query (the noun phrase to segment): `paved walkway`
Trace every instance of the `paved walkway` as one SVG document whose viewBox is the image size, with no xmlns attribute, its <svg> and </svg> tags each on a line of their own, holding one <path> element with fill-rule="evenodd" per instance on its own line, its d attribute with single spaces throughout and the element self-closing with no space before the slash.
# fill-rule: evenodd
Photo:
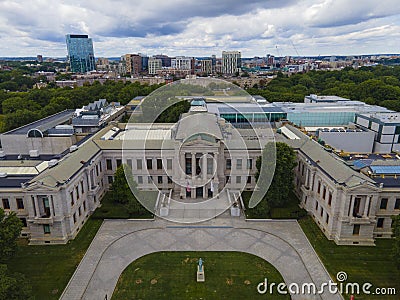
<svg viewBox="0 0 400 300">
<path fill-rule="evenodd" d="M 304 283 L 315 283 L 317 287 L 331 279 L 309 243 L 300 227 L 296 221 L 279 221 L 251 222 L 240 219 L 219 217 L 210 221 L 195 225 L 181 225 L 158 219 L 154 221 L 110 220 L 104 222 L 66 288 L 60 299 L 105 299 L 106 295 L 110 299 L 119 277 L 123 270 L 133 261 L 147 254 L 160 251 L 240 251 L 256 255 L 270 262 L 282 275 L 286 284 L 295 283 L 300 285 Z M 320 295 L 292 295 L 292 299 L 344 299 L 339 295 L 332 295 L 328 293 Z"/>
</svg>

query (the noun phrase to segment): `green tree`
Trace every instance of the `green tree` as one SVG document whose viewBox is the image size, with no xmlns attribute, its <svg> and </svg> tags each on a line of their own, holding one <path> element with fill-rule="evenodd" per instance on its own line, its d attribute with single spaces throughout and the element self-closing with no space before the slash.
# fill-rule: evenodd
<svg viewBox="0 0 400 300">
<path fill-rule="evenodd" d="M 12 213 L 6 215 L 3 209 L 0 208 L 0 262 L 5 260 L 12 255 L 13 255 L 16 250 L 17 246 L 16 240 L 20 235 L 23 225 L 20 219 L 16 216 L 15 212 L 10 212 Z"/>
<path fill-rule="evenodd" d="M 3 264 L 0 264 L 0 299 L 14 300 L 18 300 L 33 299 L 31 294 L 32 288 L 27 282 L 25 278 L 22 274 L 15 273 L 11 276 L 7 270 L 7 265 Z"/>
<path fill-rule="evenodd" d="M 122 164 L 117 169 L 114 176 L 114 181 L 112 185 L 112 192 L 115 202 L 120 203 L 125 205 L 130 215 L 137 214 L 142 214 L 146 212 L 146 210 L 136 198 L 130 189 L 132 188 L 137 196 L 137 184 L 134 180 L 131 169 L 128 165 Z"/>
<path fill-rule="evenodd" d="M 398 216 L 392 216 L 393 222 L 392 224 L 394 240 L 393 251 L 393 258 L 398 269 L 400 269 L 400 215 L 396 215 Z"/>
<path fill-rule="evenodd" d="M 269 188 L 266 194 L 260 204 L 268 209 L 276 207 L 283 207 L 289 201 L 289 193 L 293 188 L 294 174 L 293 170 L 297 164 L 296 159 L 296 155 L 293 149 L 285 143 L 281 142 L 277 142 L 275 145 L 276 149 L 276 156 L 275 171 Z M 263 184 L 263 180 L 268 177 L 266 172 L 270 172 L 271 168 L 271 163 L 273 163 L 271 148 L 272 146 L 270 142 L 264 149 L 262 155 L 256 162 L 257 171 L 256 178 L 259 179 L 258 185 Z"/>
</svg>

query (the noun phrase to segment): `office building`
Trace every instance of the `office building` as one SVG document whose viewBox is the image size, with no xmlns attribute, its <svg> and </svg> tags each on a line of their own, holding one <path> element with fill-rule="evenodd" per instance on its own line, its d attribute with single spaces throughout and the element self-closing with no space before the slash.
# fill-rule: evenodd
<svg viewBox="0 0 400 300">
<path fill-rule="evenodd" d="M 67 34 L 66 39 L 68 53 L 68 57 L 70 65 L 71 72 L 78 73 L 84 73 L 96 70 L 95 58 L 94 53 L 92 39 L 87 35 Z"/>
<path fill-rule="evenodd" d="M 222 73 L 225 74 L 231 74 L 231 75 L 241 71 L 241 53 L 238 51 L 223 51 L 222 54 Z"/>
<path fill-rule="evenodd" d="M 157 74 L 158 71 L 162 69 L 162 60 L 154 57 L 150 57 L 148 61 L 148 72 L 150 75 L 154 75 Z"/>
</svg>

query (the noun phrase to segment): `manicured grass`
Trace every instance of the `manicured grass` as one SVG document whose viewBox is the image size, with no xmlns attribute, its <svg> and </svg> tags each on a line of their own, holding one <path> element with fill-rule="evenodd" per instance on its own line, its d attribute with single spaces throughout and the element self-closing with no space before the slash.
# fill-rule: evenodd
<svg viewBox="0 0 400 300">
<path fill-rule="evenodd" d="M 243 191 L 242 194 L 243 201 L 246 207 L 246 218 L 252 219 L 253 218 L 257 219 L 258 218 L 286 219 L 297 219 L 302 217 L 306 215 L 306 212 L 298 206 L 299 200 L 297 196 L 292 192 L 289 195 L 289 201 L 285 207 L 279 208 L 272 208 L 270 214 L 266 214 L 265 216 L 261 216 L 257 215 L 253 209 L 248 209 L 248 204 L 251 197 L 252 193 L 251 191 Z"/>
<path fill-rule="evenodd" d="M 374 287 L 385 288 L 392 287 L 396 288 L 397 296 L 386 296 L 358 295 L 354 298 L 358 300 L 367 299 L 399 299 L 400 289 L 400 272 L 395 266 L 391 256 L 393 241 L 388 239 L 377 239 L 375 247 L 353 246 L 337 246 L 333 241 L 329 241 L 314 222 L 311 217 L 307 217 L 298 221 L 322 261 L 329 272 L 331 277 L 335 279 L 338 272 L 343 271 L 347 273 L 349 279 L 345 282 L 356 282 L 361 284 L 367 282 L 371 283 Z"/>
<path fill-rule="evenodd" d="M 267 277 L 269 283 L 274 282 L 278 283 L 283 282 L 281 275 L 272 265 L 260 258 L 246 253 L 234 252 L 160 252 L 147 255 L 137 260 L 127 267 L 120 277 L 112 298 L 113 300 L 124 299 L 213 299 L 290 299 L 289 295 L 278 295 L 276 291 L 273 295 L 260 295 L 257 291 L 257 285 Z M 205 272 L 205 282 L 197 283 L 196 278 L 197 264 L 200 257 L 202 258 Z"/>
<path fill-rule="evenodd" d="M 92 218 L 101 219 L 125 219 L 132 218 L 145 219 L 154 217 L 152 213 L 147 210 L 141 214 L 129 214 L 125 206 L 125 205 L 118 203 L 114 202 L 112 196 L 112 190 L 106 193 L 101 202 L 102 204 L 100 208 L 96 209 L 95 213 L 93 214 Z M 153 192 L 142 192 L 143 199 L 148 203 L 150 207 L 154 207 L 157 195 Z"/>
<path fill-rule="evenodd" d="M 85 253 L 93 238 L 97 232 L 103 220 L 97 220 L 90 218 L 83 227 L 76 238 L 65 245 L 48 245 L 28 246 L 26 240 L 21 240 L 19 249 L 14 257 L 7 262 L 8 268 L 13 271 L 24 274 L 32 286 L 33 295 L 37 300 L 48 299 L 58 299 Z"/>
</svg>

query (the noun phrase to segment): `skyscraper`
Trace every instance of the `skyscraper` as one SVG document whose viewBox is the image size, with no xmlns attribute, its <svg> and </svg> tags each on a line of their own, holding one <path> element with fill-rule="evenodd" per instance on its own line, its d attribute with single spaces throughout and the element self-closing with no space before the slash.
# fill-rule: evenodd
<svg viewBox="0 0 400 300">
<path fill-rule="evenodd" d="M 66 37 L 66 41 L 71 71 L 75 73 L 85 73 L 96 69 L 94 53 L 92 39 L 87 37 L 89 35 L 83 35 L 67 34 Z"/>
<path fill-rule="evenodd" d="M 234 74 L 241 71 L 241 52 L 237 51 L 223 51 L 222 54 L 222 73 L 227 74 Z"/>
</svg>

